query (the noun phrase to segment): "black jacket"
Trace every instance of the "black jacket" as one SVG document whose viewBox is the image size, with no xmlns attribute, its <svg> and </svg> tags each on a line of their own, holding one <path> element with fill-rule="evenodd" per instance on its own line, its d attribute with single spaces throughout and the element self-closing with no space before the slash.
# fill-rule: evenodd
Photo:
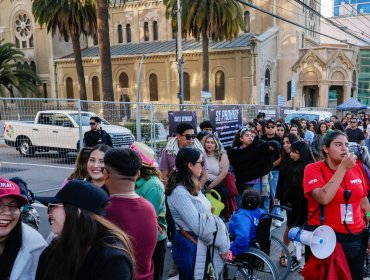
<svg viewBox="0 0 370 280">
<path fill-rule="evenodd" d="M 93 147 L 99 144 L 105 144 L 111 147 L 113 147 L 113 145 L 111 137 L 105 130 L 99 129 L 96 131 L 92 131 L 94 130 L 87 131 L 84 135 L 84 145 L 87 147 Z"/>
<path fill-rule="evenodd" d="M 233 166 L 235 174 L 237 184 L 241 184 L 251 180 L 259 178 L 267 174 L 272 170 L 273 166 L 274 155 L 279 153 L 281 147 L 280 143 L 274 140 L 267 142 L 263 140 L 259 139 L 259 137 L 255 137 L 253 142 L 247 147 L 243 149 L 236 149 L 229 147 L 227 148 L 227 152 L 230 163 Z M 271 146 L 273 150 L 270 149 Z"/>
<path fill-rule="evenodd" d="M 111 246 L 118 245 L 120 243 L 112 237 L 107 237 L 102 241 L 98 242 L 92 246 L 81 266 L 76 280 L 103 280 L 108 279 L 113 280 L 126 279 L 128 280 L 133 279 L 134 273 L 133 266 L 131 260 L 126 252 L 120 249 L 115 248 Z M 45 270 L 51 250 L 53 249 L 55 243 L 53 242 L 43 251 L 40 257 L 37 269 L 36 280 L 43 279 L 55 279 L 54 275 L 45 275 L 46 271 Z M 64 279 L 73 280 L 68 277 L 68 275 L 64 275 Z M 111 245 L 109 246 L 103 245 L 102 242 L 105 242 Z M 71 257 L 66 254 L 65 258 Z M 59 261 L 63 264 L 63 259 Z"/>
</svg>

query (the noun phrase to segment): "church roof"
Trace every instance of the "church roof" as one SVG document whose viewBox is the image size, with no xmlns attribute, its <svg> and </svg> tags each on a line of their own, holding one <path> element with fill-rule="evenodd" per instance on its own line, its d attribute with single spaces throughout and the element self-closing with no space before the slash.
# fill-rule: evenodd
<svg viewBox="0 0 370 280">
<path fill-rule="evenodd" d="M 127 43 L 111 46 L 111 56 L 139 55 L 144 54 L 167 53 L 176 53 L 176 40 L 169 40 L 167 41 L 152 41 L 137 43 Z M 244 49 L 249 48 L 252 36 L 254 36 L 249 33 L 244 33 L 239 36 L 232 41 L 210 42 L 209 45 L 209 51 L 212 52 L 212 50 L 229 50 Z M 183 44 L 182 46 L 184 52 L 198 51 L 202 51 L 202 42 L 193 39 L 189 40 L 183 40 Z M 98 46 L 91 47 L 81 50 L 82 58 L 88 58 L 99 57 L 99 50 Z M 73 53 L 69 55 L 60 59 L 70 59 L 74 58 Z"/>
</svg>

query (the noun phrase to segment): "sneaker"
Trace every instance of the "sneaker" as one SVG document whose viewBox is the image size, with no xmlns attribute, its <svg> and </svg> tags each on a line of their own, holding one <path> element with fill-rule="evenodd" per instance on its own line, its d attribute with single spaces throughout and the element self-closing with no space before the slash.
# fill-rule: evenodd
<svg viewBox="0 0 370 280">
<path fill-rule="evenodd" d="M 293 256 L 292 258 L 292 262 L 290 270 L 292 272 L 296 270 L 296 269 L 300 267 L 300 261 L 297 260 L 296 257 Z"/>
<path fill-rule="evenodd" d="M 304 265 L 300 267 L 299 272 L 299 273 L 303 273 L 302 272 L 304 269 Z"/>
<path fill-rule="evenodd" d="M 178 270 L 176 263 L 175 262 L 168 273 L 168 278 L 170 278 L 174 277 L 179 273 Z"/>
<path fill-rule="evenodd" d="M 172 248 L 172 242 L 171 241 L 167 241 L 167 248 Z"/>
<path fill-rule="evenodd" d="M 282 222 L 278 220 L 274 220 L 274 226 L 277 227 L 281 227 L 282 223 Z"/>
</svg>

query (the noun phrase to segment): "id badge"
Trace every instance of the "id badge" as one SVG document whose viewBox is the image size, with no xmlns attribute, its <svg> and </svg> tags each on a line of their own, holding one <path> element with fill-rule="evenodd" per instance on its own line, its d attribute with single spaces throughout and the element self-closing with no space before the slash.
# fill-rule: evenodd
<svg viewBox="0 0 370 280">
<path fill-rule="evenodd" d="M 348 204 L 346 207 L 346 204 L 340 204 L 341 222 L 343 224 L 344 219 L 346 223 L 349 224 L 354 224 L 353 213 L 353 209 L 352 204 Z"/>
</svg>

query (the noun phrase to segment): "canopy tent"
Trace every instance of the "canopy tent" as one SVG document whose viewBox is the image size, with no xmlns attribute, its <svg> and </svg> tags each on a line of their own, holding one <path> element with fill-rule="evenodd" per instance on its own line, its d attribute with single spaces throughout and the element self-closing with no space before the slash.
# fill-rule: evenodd
<svg viewBox="0 0 370 280">
<path fill-rule="evenodd" d="M 367 105 L 364 105 L 359 102 L 356 98 L 352 97 L 351 97 L 343 103 L 337 106 L 337 109 L 340 110 L 344 111 L 347 110 L 354 110 L 367 109 Z"/>
</svg>

